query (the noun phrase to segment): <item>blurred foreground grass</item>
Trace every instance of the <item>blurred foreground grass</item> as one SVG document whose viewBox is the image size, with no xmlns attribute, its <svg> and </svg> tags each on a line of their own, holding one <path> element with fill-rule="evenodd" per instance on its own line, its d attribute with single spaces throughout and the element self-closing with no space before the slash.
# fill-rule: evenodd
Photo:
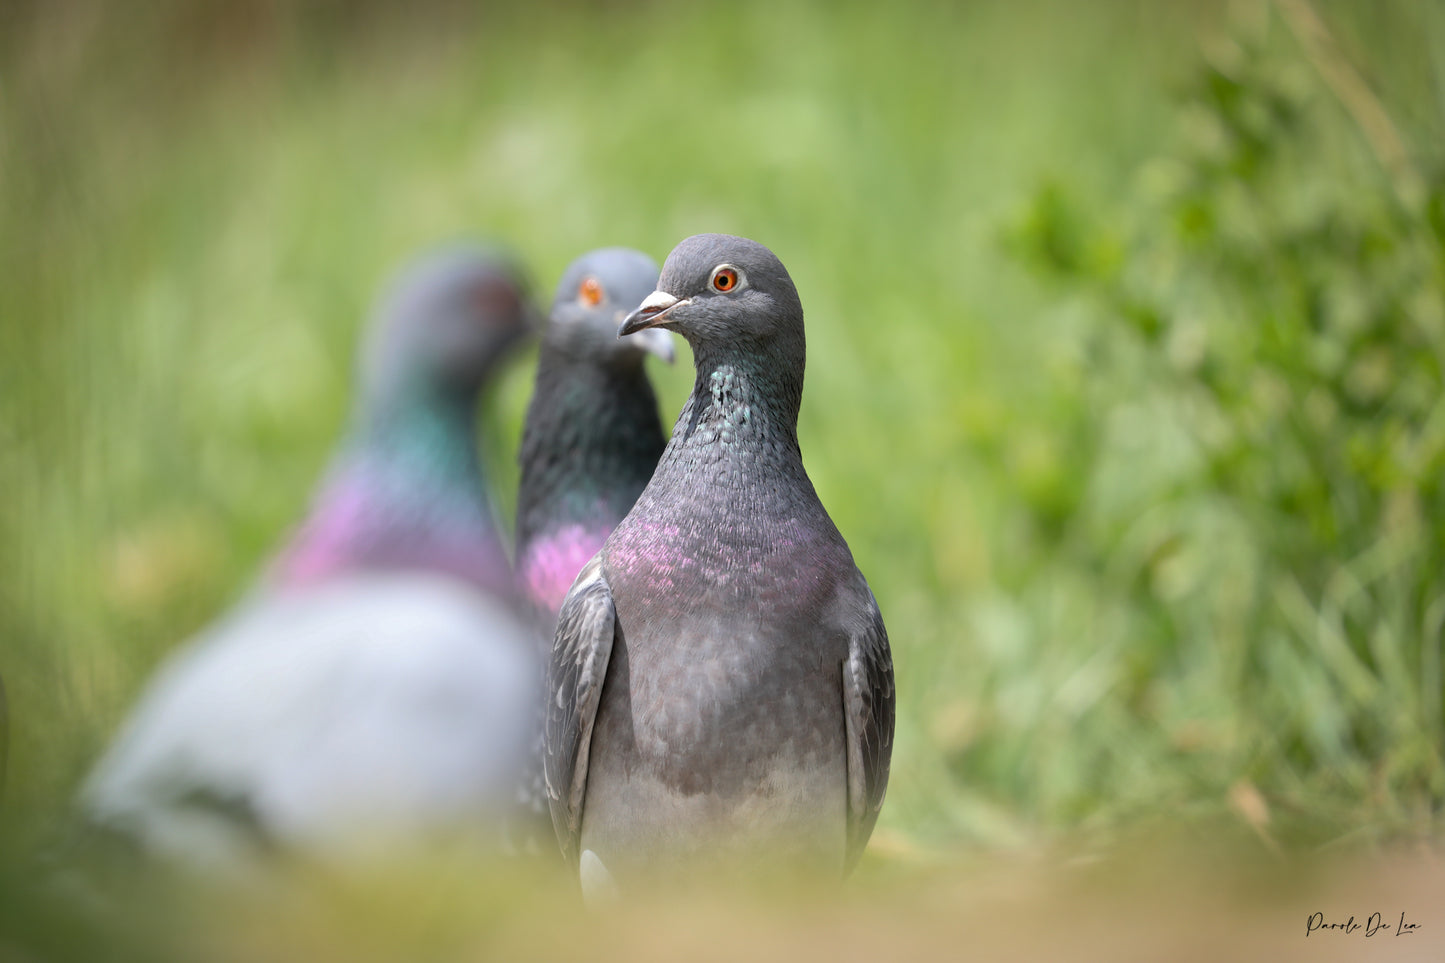
<svg viewBox="0 0 1445 963">
<path fill-rule="evenodd" d="M 338 4 L 11 4 L 0 12 L 0 569 L 0 666 L 11 694 L 13 749 L 0 840 L 13 855 L 63 820 L 72 789 L 159 657 L 225 607 L 298 516 L 344 418 L 356 325 L 384 274 L 420 247 L 463 233 L 503 237 L 531 264 L 544 299 L 564 264 L 586 248 L 626 243 L 661 257 L 685 234 L 727 230 L 767 242 L 794 273 L 809 317 L 810 360 L 801 429 L 807 467 L 879 598 L 895 648 L 900 712 L 892 785 L 860 892 L 924 889 L 961 854 L 1106 840 L 1139 825 L 1239 823 L 1262 850 L 1436 837 L 1444 794 L 1441 702 L 1442 422 L 1445 17 L 1425 4 L 1054 2 L 1021 5 L 837 4 L 430 6 L 422 13 Z M 505 518 L 530 370 L 520 362 L 490 400 L 487 445 Z M 669 422 L 691 384 L 687 358 L 655 373 Z M 1371 102 L 1399 141 L 1400 158 L 1382 140 Z M 959 901 L 978 896 L 964 860 Z M 1312 9 L 1332 39 L 1310 32 Z"/>
<path fill-rule="evenodd" d="M 294 866 L 279 886 L 226 889 L 131 872 L 102 902 L 0 885 L 0 960 L 268 961 L 525 960 L 726 961 L 744 955 L 758 961 L 1015 959 L 1019 960 L 1332 961 L 1437 959 L 1445 940 L 1445 870 L 1436 854 L 1396 853 L 1367 860 L 1313 857 L 1280 862 L 1224 833 L 1209 842 L 1156 839 L 1100 854 L 978 856 L 934 866 L 868 873 L 843 886 L 782 876 L 761 878 L 747 891 L 643 892 L 603 911 L 581 909 L 572 883 L 529 866 L 483 868 L 457 859 L 428 860 L 375 872 L 332 873 Z M 1313 915 L 1337 928 L 1307 930 Z"/>
</svg>

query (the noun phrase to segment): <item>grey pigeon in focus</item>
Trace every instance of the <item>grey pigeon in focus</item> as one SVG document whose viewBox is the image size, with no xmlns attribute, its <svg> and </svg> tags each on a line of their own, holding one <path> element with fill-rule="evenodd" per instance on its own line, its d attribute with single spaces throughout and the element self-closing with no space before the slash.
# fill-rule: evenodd
<svg viewBox="0 0 1445 963">
<path fill-rule="evenodd" d="M 328 858 L 384 855 L 443 831 L 497 839 L 533 743 L 542 669 L 531 624 L 517 615 L 511 572 L 490 511 L 475 438 L 477 394 L 507 351 L 527 333 L 530 314 L 520 273 L 498 251 L 461 246 L 434 253 L 404 272 L 383 300 L 365 340 L 354 420 L 302 526 L 242 604 L 167 660 L 82 789 L 81 806 L 89 822 L 135 840 L 146 851 L 204 867 L 245 870 L 261 854 L 280 848 Z"/>
<path fill-rule="evenodd" d="M 875 599 L 804 470 L 796 432 L 805 364 L 803 313 L 794 285 L 779 259 L 753 240 L 701 234 L 681 242 L 666 259 L 658 287 L 620 327 L 623 335 L 659 325 L 683 335 L 692 345 L 698 376 L 656 472 L 633 509 L 577 578 L 562 606 L 548 672 L 546 783 L 555 830 L 565 855 L 580 868 L 584 891 L 595 897 L 673 867 L 689 868 L 723 860 L 783 857 L 847 872 L 865 848 L 885 796 L 894 724 L 894 679 L 886 632 Z"/>
<path fill-rule="evenodd" d="M 559 283 L 541 345 L 533 394 L 527 414 L 520 452 L 516 538 L 517 573 L 530 599 L 554 618 L 577 573 L 593 557 L 649 481 L 666 443 L 654 393 L 643 363 L 648 353 L 673 361 L 672 334 L 652 328 L 619 339 L 617 329 L 628 313 L 657 286 L 658 266 L 649 256 L 631 249 L 611 248 L 590 252 L 571 263 Z"/>
</svg>

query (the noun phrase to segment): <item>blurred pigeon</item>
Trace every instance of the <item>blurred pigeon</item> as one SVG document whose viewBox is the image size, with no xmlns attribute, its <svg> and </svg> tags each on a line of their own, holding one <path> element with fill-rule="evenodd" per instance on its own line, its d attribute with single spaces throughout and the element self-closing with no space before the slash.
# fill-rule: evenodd
<svg viewBox="0 0 1445 963">
<path fill-rule="evenodd" d="M 698 377 L 655 474 L 635 506 L 579 575 L 561 608 L 548 676 L 545 785 L 563 854 L 576 861 L 589 896 L 668 866 L 688 868 L 701 858 L 781 856 L 846 872 L 864 849 L 880 809 L 888 776 L 894 720 L 893 670 L 886 633 L 875 599 L 805 473 L 796 433 L 805 362 L 804 316 L 794 285 L 778 258 L 754 241 L 722 235 L 699 235 L 679 243 L 664 265 L 658 288 L 623 322 L 621 335 L 660 325 L 682 334 L 692 345 Z"/>
<path fill-rule="evenodd" d="M 648 329 L 620 339 L 616 330 L 629 311 L 656 287 L 659 272 L 654 261 L 640 252 L 615 247 L 591 252 L 572 262 L 559 283 L 540 352 L 533 396 L 528 410 L 520 453 L 517 519 L 517 572 L 529 597 L 554 618 L 577 573 L 598 550 L 650 480 L 666 442 L 654 393 L 643 364 L 646 352 L 673 361 L 672 335 L 661 329 Z"/>
<path fill-rule="evenodd" d="M 369 855 L 453 827 L 490 834 L 512 800 L 533 735 L 541 672 L 532 629 L 514 612 L 510 570 L 490 513 L 474 436 L 476 395 L 507 350 L 527 331 L 528 314 L 520 275 L 498 252 L 467 247 L 436 252 L 402 275 L 381 304 L 365 342 L 353 425 L 314 500 L 310 515 L 259 585 L 239 607 L 167 661 L 82 789 L 81 804 L 91 823 L 130 836 L 149 850 L 191 863 L 230 866 L 267 849 L 287 848 L 324 856 Z"/>
<path fill-rule="evenodd" d="M 517 569 L 523 589 L 547 623 L 538 640 L 538 653 L 544 661 L 550 652 L 557 611 L 577 574 L 631 507 L 651 476 L 666 444 L 655 396 L 643 364 L 647 352 L 673 361 L 672 334 L 653 328 L 619 339 L 617 329 L 630 309 L 655 288 L 659 274 L 656 262 L 641 252 L 613 247 L 591 252 L 572 262 L 559 283 L 539 355 L 536 379 L 521 444 L 517 520 Z M 543 777 L 539 699 L 537 746 L 518 800 L 522 808 L 511 837 L 519 848 L 537 851 L 551 849 L 552 830 Z"/>
</svg>

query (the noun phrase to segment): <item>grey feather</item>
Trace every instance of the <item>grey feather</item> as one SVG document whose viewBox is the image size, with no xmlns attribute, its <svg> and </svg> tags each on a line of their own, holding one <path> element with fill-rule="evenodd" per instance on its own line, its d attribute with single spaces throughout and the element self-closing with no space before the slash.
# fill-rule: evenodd
<svg viewBox="0 0 1445 963">
<path fill-rule="evenodd" d="M 893 667 L 886 631 L 875 599 L 860 575 L 861 590 L 868 602 L 862 611 L 861 626 L 850 638 L 849 655 L 843 666 L 843 685 L 848 754 L 848 842 L 844 870 L 851 870 L 863 852 L 881 810 L 889 774 L 895 717 L 895 701 Z"/>
<path fill-rule="evenodd" d="M 581 571 L 560 612 L 553 655 L 547 681 L 548 704 L 545 733 L 546 789 L 554 826 L 566 860 L 574 862 L 577 858 L 593 728 L 612 649 L 616 614 L 606 581 L 601 577 L 601 557 L 596 557 Z"/>
</svg>

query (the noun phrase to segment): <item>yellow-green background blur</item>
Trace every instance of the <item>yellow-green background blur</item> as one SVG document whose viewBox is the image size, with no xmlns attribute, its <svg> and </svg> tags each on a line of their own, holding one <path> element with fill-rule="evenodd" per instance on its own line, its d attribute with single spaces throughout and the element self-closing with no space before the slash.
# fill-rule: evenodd
<svg viewBox="0 0 1445 963">
<path fill-rule="evenodd" d="M 860 884 L 972 857 L 1091 846 L 1161 828 L 1285 854 L 1435 839 L 1445 798 L 1441 649 L 1445 583 L 1445 7 L 1409 0 L 955 3 L 287 3 L 280 0 L 8 2 L 0 11 L 0 669 L 10 696 L 11 746 L 0 839 L 15 867 L 58 832 L 74 788 L 160 657 L 231 604 L 298 517 L 345 421 L 358 326 L 386 275 L 422 248 L 463 235 L 500 238 L 521 254 L 544 301 L 567 261 L 595 246 L 632 245 L 661 260 L 681 237 L 707 230 L 743 234 L 769 245 L 793 273 L 808 317 L 809 362 L 800 431 L 807 469 L 876 593 L 893 641 L 899 721 L 888 798 Z M 533 355 L 521 355 L 486 401 L 484 445 L 508 526 Z M 687 353 L 653 372 L 668 426 L 692 384 Z"/>
</svg>

